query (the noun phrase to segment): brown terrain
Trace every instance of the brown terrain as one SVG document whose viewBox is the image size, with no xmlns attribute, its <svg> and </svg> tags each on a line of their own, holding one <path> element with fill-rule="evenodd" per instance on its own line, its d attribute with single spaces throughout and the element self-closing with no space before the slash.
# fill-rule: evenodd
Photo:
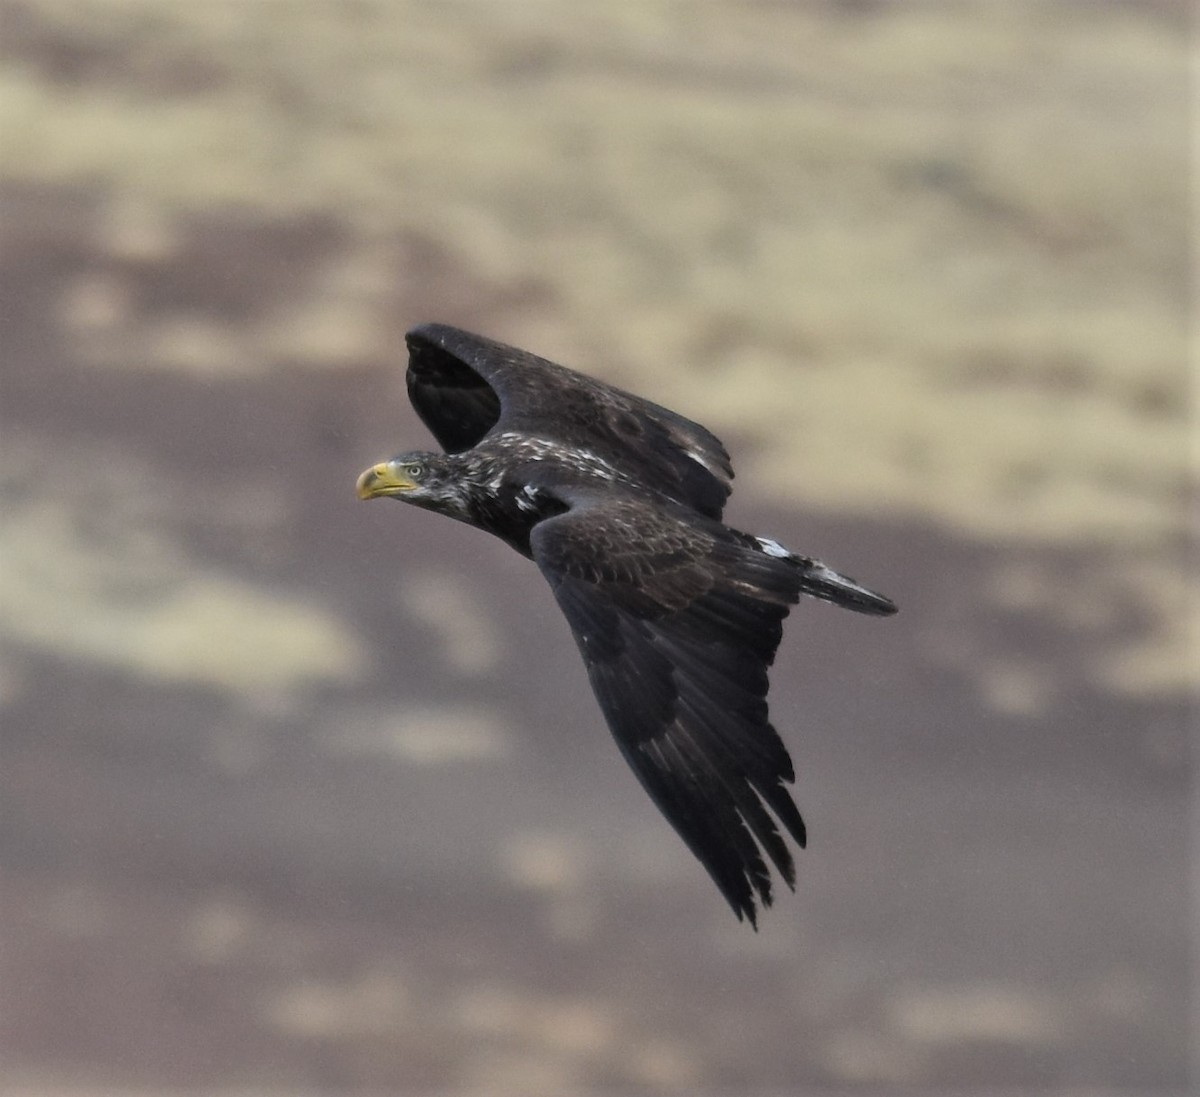
<svg viewBox="0 0 1200 1097">
<path fill-rule="evenodd" d="M 0 711 L 0 1088 L 5 1094 L 370 1093 L 422 1094 L 1183 1093 L 1195 1083 L 1196 823 L 1186 497 L 1191 402 L 1187 378 L 1186 7 L 1182 2 L 740 3 L 206 3 L 0 0 Z M 772 713 L 795 758 L 811 845 L 757 934 L 740 924 L 625 768 L 595 706 L 567 629 L 536 569 L 496 541 L 437 516 L 353 497 L 361 467 L 429 439 L 403 397 L 403 329 L 432 318 L 479 330 L 604 377 L 699 419 L 725 439 L 740 472 L 729 520 L 820 557 L 897 599 L 902 614 L 884 622 L 805 604 L 790 619 L 773 677 Z"/>
</svg>

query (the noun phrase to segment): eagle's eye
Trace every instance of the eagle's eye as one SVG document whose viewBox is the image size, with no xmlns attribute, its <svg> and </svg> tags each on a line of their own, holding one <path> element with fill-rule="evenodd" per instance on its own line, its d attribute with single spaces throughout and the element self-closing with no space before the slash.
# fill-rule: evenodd
<svg viewBox="0 0 1200 1097">
<path fill-rule="evenodd" d="M 405 473 L 411 480 L 415 481 L 421 479 L 425 473 L 425 469 L 423 465 L 419 463 L 405 465 Z"/>
</svg>

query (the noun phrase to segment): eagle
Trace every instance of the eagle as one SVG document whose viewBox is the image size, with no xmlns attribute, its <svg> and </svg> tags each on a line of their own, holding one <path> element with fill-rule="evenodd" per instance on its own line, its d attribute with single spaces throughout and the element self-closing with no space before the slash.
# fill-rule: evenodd
<svg viewBox="0 0 1200 1097">
<path fill-rule="evenodd" d="M 792 760 L 767 715 L 768 676 L 789 610 L 802 594 L 869 615 L 893 615 L 894 602 L 810 557 L 723 524 L 722 515 L 734 475 L 727 450 L 710 431 L 671 410 L 525 351 L 445 324 L 429 323 L 408 331 L 407 391 L 413 406 L 444 452 L 406 452 L 368 468 L 356 482 L 360 499 L 393 498 L 440 513 L 492 533 L 539 566 L 572 630 L 601 710 L 622 754 L 651 798 L 709 874 L 736 914 L 757 928 L 758 905 L 772 905 L 772 880 L 767 858 L 794 892 L 795 864 L 781 827 L 801 849 L 806 845 L 805 824 L 788 788 L 795 778 Z"/>
</svg>

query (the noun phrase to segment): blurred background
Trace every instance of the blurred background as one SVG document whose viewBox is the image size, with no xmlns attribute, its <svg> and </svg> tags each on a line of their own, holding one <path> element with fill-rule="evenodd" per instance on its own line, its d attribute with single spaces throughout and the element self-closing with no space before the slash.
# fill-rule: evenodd
<svg viewBox="0 0 1200 1097">
<path fill-rule="evenodd" d="M 0 705 L 0 1085 L 7 1094 L 171 1093 L 708 1094 L 839 1092 L 1183 1093 L 1189 1086 L 1191 865 L 1187 536 L 1187 14 L 1185 0 L 690 2 L 232 2 L 0 0 L 0 487 Z M 438 319 L 512 342 L 634 390 L 706 424 L 728 443 L 739 473 L 729 520 L 817 556 L 897 599 L 902 614 L 883 622 L 806 604 L 792 614 L 773 677 L 773 716 L 794 756 L 811 846 L 757 935 L 736 919 L 624 766 L 603 725 L 566 627 L 536 569 L 498 542 L 433 514 L 354 499 L 355 475 L 373 461 L 429 442 L 403 395 L 404 329 Z"/>
</svg>

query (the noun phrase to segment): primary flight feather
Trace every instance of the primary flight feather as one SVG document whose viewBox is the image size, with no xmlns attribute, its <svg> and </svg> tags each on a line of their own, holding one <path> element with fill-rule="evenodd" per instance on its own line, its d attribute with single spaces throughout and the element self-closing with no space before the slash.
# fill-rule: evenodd
<svg viewBox="0 0 1200 1097">
<path fill-rule="evenodd" d="M 895 604 L 823 564 L 721 523 L 733 475 L 726 449 L 708 430 L 668 409 L 521 350 L 442 324 L 426 324 L 408 332 L 408 391 L 414 407 L 445 453 L 404 452 L 363 472 L 357 488 L 360 498 L 390 497 L 445 514 L 493 533 L 539 565 L 572 629 L 600 707 L 619 748 L 650 796 L 711 876 L 738 916 L 756 924 L 757 904 L 771 905 L 771 878 L 764 854 L 791 888 L 796 880 L 793 859 L 779 825 L 803 848 L 805 826 L 787 787 L 795 779 L 791 759 L 767 716 L 768 676 L 788 610 L 803 593 L 865 614 L 892 615 Z"/>
</svg>

